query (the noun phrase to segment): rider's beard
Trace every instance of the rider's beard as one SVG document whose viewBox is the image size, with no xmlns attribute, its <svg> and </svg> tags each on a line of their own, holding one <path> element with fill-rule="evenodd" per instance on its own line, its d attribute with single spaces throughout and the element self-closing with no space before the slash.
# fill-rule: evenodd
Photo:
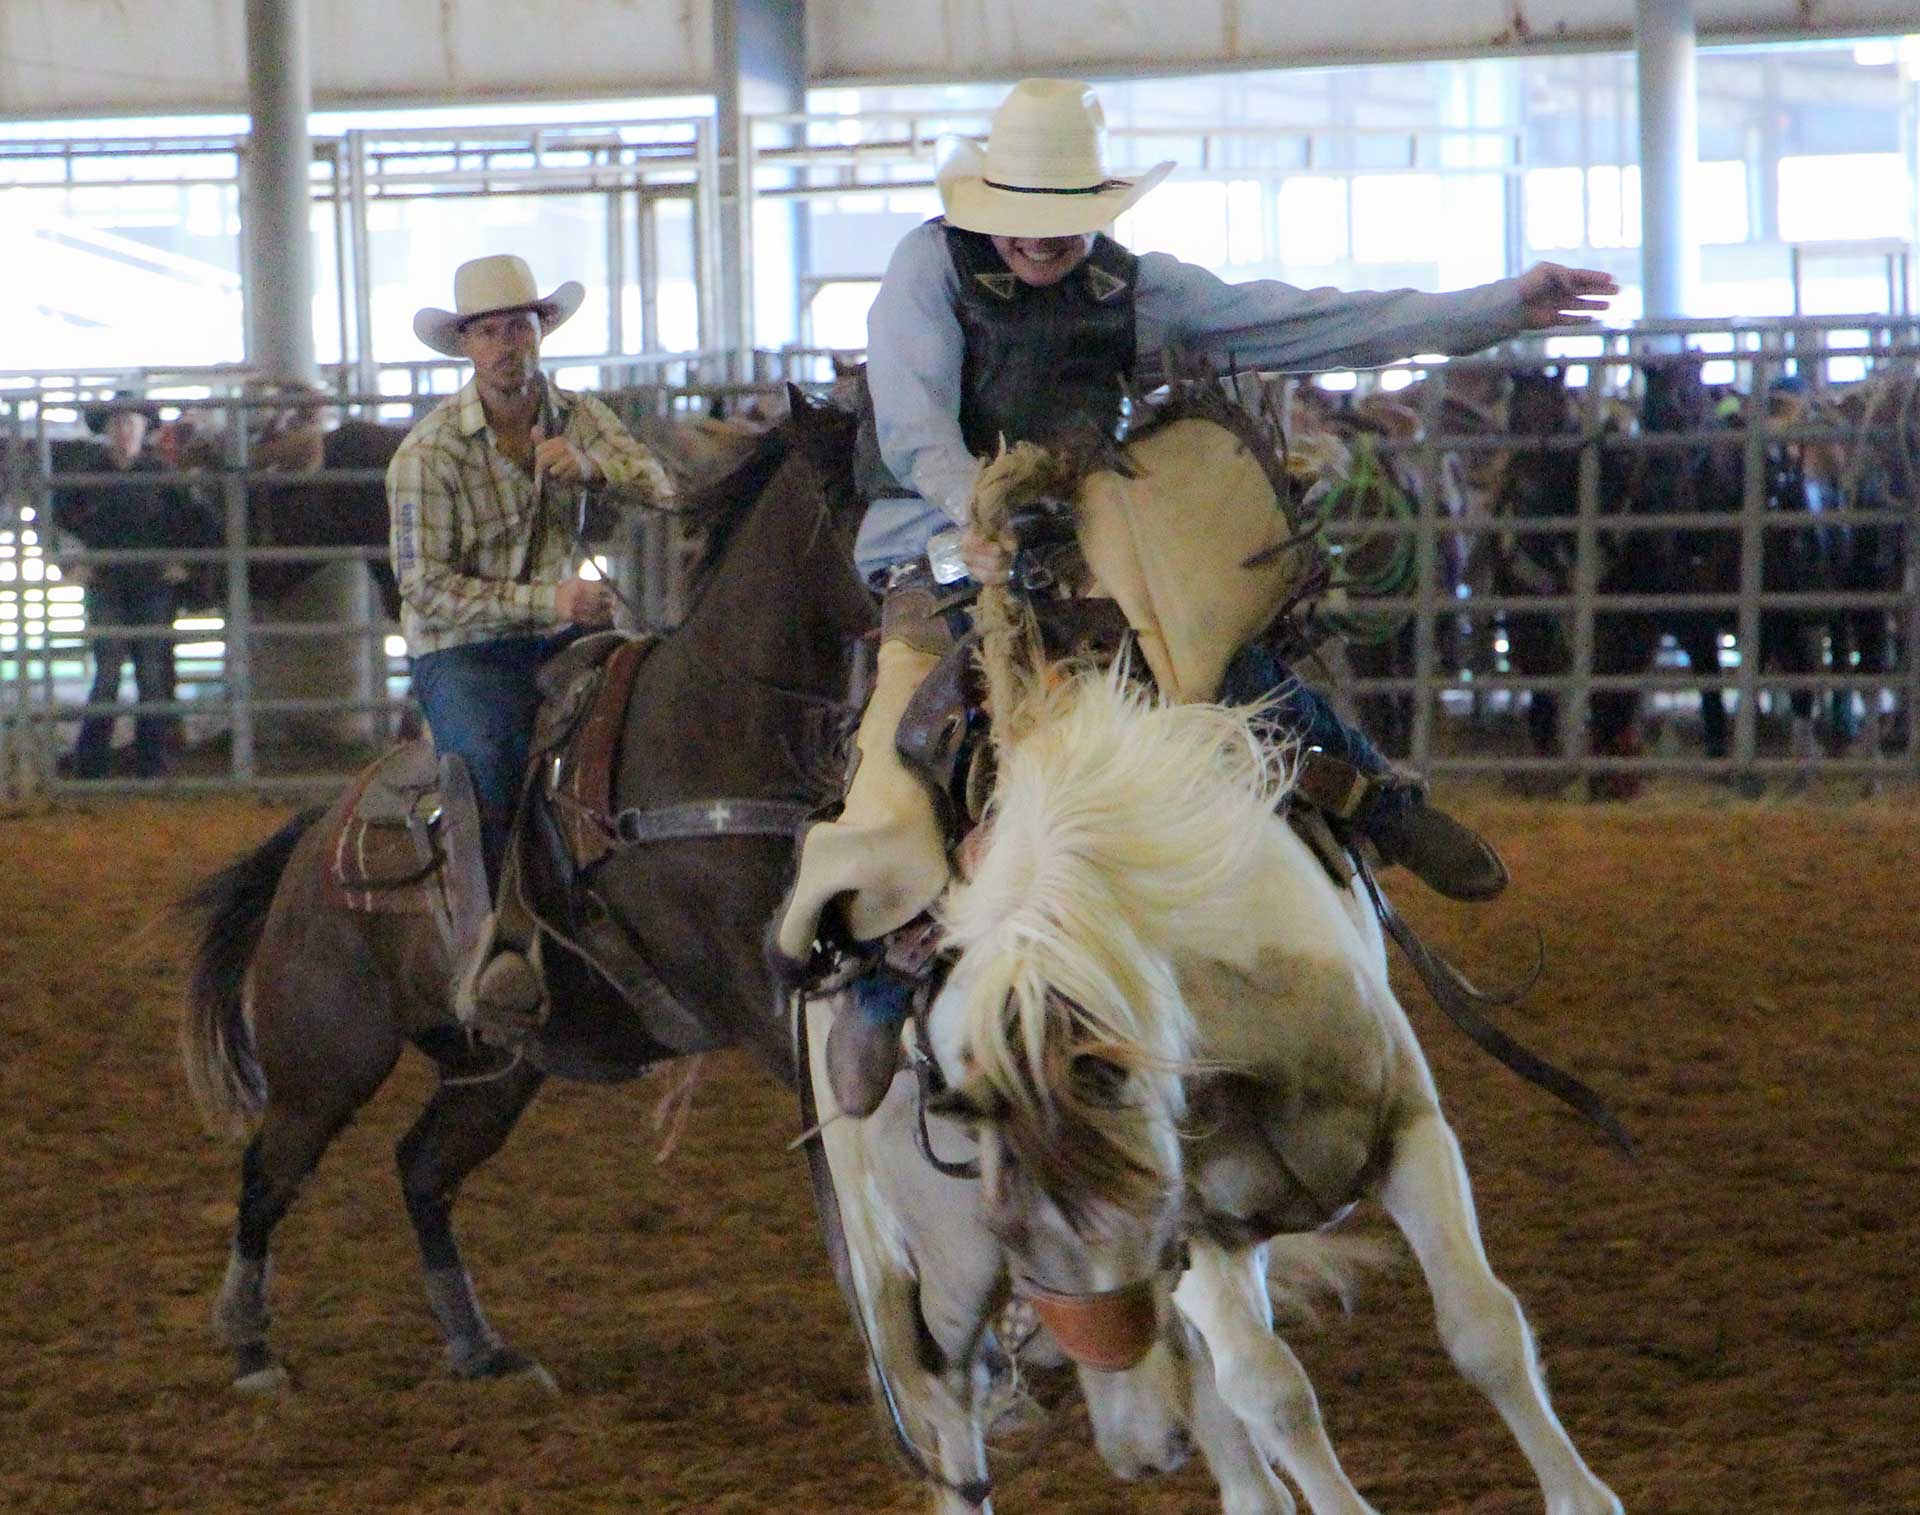
<svg viewBox="0 0 1920 1515">
<path fill-rule="evenodd" d="M 532 383 L 538 366 L 534 359 L 514 356 L 501 359 L 489 368 L 489 378 L 495 391 L 505 398 L 518 399 L 525 395 Z"/>
</svg>

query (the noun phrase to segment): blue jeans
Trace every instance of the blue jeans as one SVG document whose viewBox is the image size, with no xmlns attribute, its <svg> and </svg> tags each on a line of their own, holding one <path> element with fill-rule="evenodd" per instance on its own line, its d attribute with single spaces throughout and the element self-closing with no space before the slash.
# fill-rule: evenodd
<svg viewBox="0 0 1920 1515">
<path fill-rule="evenodd" d="M 496 888 L 528 760 L 540 697 L 535 677 L 543 663 L 586 632 L 572 625 L 556 633 L 502 638 L 429 652 L 413 659 L 412 688 L 432 731 L 436 752 L 460 754 L 468 766 L 476 795 L 489 888 Z"/>
<path fill-rule="evenodd" d="M 1390 765 L 1362 732 L 1341 720 L 1325 697 L 1302 681 L 1268 646 L 1257 642 L 1244 647 L 1231 662 L 1223 680 L 1220 702 L 1231 705 L 1255 704 L 1277 694 L 1278 700 L 1267 719 L 1281 735 L 1299 743 L 1302 748 L 1319 747 L 1368 774 L 1388 772 Z"/>
<path fill-rule="evenodd" d="M 102 704 L 117 702 L 124 664 L 132 661 L 137 699 L 142 702 L 171 701 L 175 695 L 175 648 L 170 636 L 98 637 L 91 642 L 96 668 L 88 702 Z M 113 578 L 110 570 L 86 589 L 88 622 L 104 625 L 172 624 L 177 600 L 175 587 L 157 578 Z M 82 719 L 73 750 L 73 773 L 79 778 L 102 778 L 109 772 L 115 715 L 93 714 Z M 163 776 L 172 764 L 168 744 L 174 718 L 166 713 L 150 712 L 134 716 L 134 751 L 137 773 L 143 777 Z"/>
</svg>

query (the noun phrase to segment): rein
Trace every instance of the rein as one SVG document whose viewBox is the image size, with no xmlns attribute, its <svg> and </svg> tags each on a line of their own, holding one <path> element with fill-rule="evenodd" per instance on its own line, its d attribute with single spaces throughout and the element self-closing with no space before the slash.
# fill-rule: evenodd
<svg viewBox="0 0 1920 1515">
<path fill-rule="evenodd" d="M 1638 1156 L 1633 1141 L 1616 1115 L 1589 1085 L 1526 1047 L 1481 1014 L 1480 1006 L 1510 1004 L 1531 986 L 1532 979 L 1515 991 L 1492 993 L 1478 989 L 1456 967 L 1432 949 L 1400 915 L 1380 887 L 1368 862 L 1356 855 L 1357 871 L 1380 921 L 1445 1013 L 1475 1044 L 1515 1074 L 1563 1102 L 1588 1121 L 1628 1158 Z"/>
</svg>

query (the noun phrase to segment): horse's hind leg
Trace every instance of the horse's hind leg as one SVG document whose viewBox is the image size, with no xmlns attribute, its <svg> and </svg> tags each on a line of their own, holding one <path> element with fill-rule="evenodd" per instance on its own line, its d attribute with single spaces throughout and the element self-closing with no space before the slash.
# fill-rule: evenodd
<svg viewBox="0 0 1920 1515">
<path fill-rule="evenodd" d="M 538 1362 L 506 1344 L 486 1320 L 461 1257 L 451 1223 L 451 1208 L 466 1177 L 499 1150 L 545 1078 L 529 1061 L 520 1058 L 497 1073 L 449 1076 L 443 1063 L 443 1080 L 416 1122 L 397 1145 L 396 1154 L 404 1200 L 422 1253 L 429 1306 L 446 1342 L 448 1366 L 458 1377 L 472 1379 L 528 1374 L 553 1390 L 554 1379 Z"/>
<path fill-rule="evenodd" d="M 1545 1496 L 1547 1515 L 1622 1515 L 1619 1500 L 1585 1465 L 1549 1403 L 1530 1329 L 1514 1295 L 1492 1274 L 1479 1232 L 1468 1179 L 1453 1133 L 1436 1110 L 1414 1120 L 1395 1136 L 1393 1157 L 1379 1197 L 1408 1240 L 1429 1283 L 1440 1333 L 1456 1366 L 1499 1410 L 1533 1469 Z"/>
<path fill-rule="evenodd" d="M 287 1371 L 273 1356 L 267 1340 L 270 1236 L 335 1136 L 386 1078 L 398 1056 L 397 1039 L 382 1057 L 376 1053 L 371 1064 L 340 1068 L 338 1082 L 324 1081 L 283 1090 L 274 1086 L 274 1095 L 242 1157 L 239 1211 L 227 1271 L 214 1310 L 214 1329 L 235 1354 L 235 1388 L 243 1392 L 269 1392 L 287 1384 Z"/>
<path fill-rule="evenodd" d="M 1315 1392 L 1301 1364 L 1286 1344 L 1273 1334 L 1264 1246 L 1230 1251 L 1195 1238 L 1190 1245 L 1191 1264 L 1175 1291 L 1175 1304 L 1200 1333 L 1211 1356 L 1218 1396 L 1240 1421 L 1263 1457 L 1279 1463 L 1299 1486 L 1313 1515 L 1374 1515 L 1373 1507 L 1359 1495 L 1340 1465 L 1325 1432 Z M 1249 1510 L 1287 1510 L 1287 1502 L 1244 1505 Z"/>
</svg>

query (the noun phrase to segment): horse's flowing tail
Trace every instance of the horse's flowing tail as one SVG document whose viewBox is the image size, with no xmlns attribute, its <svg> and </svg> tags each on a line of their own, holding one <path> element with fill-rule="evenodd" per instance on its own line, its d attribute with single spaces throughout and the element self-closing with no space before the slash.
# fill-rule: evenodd
<svg viewBox="0 0 1920 1515">
<path fill-rule="evenodd" d="M 324 812 L 315 808 L 301 812 L 259 847 L 201 882 L 178 902 L 180 912 L 202 916 L 181 1031 L 181 1048 L 187 1081 L 195 1103 L 210 1124 L 242 1131 L 264 1108 L 268 1096 L 263 1075 L 254 1057 L 244 1013 L 243 986 L 279 882 L 295 846 Z"/>
</svg>

